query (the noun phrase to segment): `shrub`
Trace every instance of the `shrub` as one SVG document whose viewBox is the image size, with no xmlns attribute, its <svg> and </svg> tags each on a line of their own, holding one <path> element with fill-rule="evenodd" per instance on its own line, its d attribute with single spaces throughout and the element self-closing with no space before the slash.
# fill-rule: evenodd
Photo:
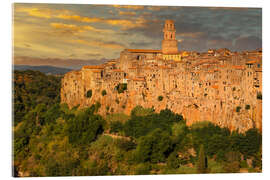
<svg viewBox="0 0 270 180">
<path fill-rule="evenodd" d="M 116 146 L 120 149 L 125 151 L 129 151 L 136 148 L 136 144 L 133 142 L 128 140 L 122 139 L 117 139 L 116 142 Z"/>
<path fill-rule="evenodd" d="M 205 156 L 204 147 L 205 146 L 201 145 L 197 164 L 197 169 L 198 173 L 206 173 L 207 171 L 208 164 L 207 161 L 207 157 Z"/>
<path fill-rule="evenodd" d="M 135 174 L 138 175 L 145 175 L 150 174 L 151 166 L 151 164 L 149 163 L 142 163 L 138 165 L 135 169 Z"/>
<path fill-rule="evenodd" d="M 263 93 L 259 92 L 257 94 L 257 99 L 262 100 L 262 94 Z"/>
<path fill-rule="evenodd" d="M 106 90 L 102 90 L 101 95 L 102 93 L 102 96 L 108 95 L 107 94 Z"/>
<path fill-rule="evenodd" d="M 250 109 L 250 105 L 248 103 L 245 107 L 246 110 L 249 110 Z"/>
<path fill-rule="evenodd" d="M 120 102 L 117 98 L 115 101 L 118 105 Z"/>
<path fill-rule="evenodd" d="M 178 158 L 178 154 L 175 152 L 174 152 L 170 154 L 167 161 L 167 166 L 171 169 L 176 169 L 180 167 L 180 163 Z"/>
<path fill-rule="evenodd" d="M 242 107 L 238 106 L 236 108 L 236 112 L 240 112 L 241 108 Z"/>
<path fill-rule="evenodd" d="M 145 116 L 150 115 L 154 113 L 154 110 L 151 108 L 145 108 L 139 105 L 136 106 L 136 107 L 132 109 L 131 114 L 131 116 Z"/>
<path fill-rule="evenodd" d="M 87 98 L 91 98 L 92 94 L 92 90 L 91 89 L 87 91 L 86 96 Z"/>
<path fill-rule="evenodd" d="M 127 84 L 125 83 L 119 83 L 115 88 L 118 92 L 119 94 L 125 92 L 123 91 L 127 90 Z"/>
<path fill-rule="evenodd" d="M 75 145 L 88 144 L 96 139 L 98 135 L 102 133 L 103 131 L 105 122 L 101 116 L 97 115 L 91 114 L 87 111 L 83 111 L 78 113 L 78 115 L 74 118 L 67 121 L 67 133 L 69 140 L 70 143 Z"/>
<path fill-rule="evenodd" d="M 172 142 L 170 137 L 168 133 L 160 129 L 156 129 L 151 133 L 146 136 L 141 137 L 138 142 L 138 145 L 136 149 L 137 160 L 140 162 L 150 162 L 154 163 L 165 162 L 166 159 L 172 150 Z"/>
<path fill-rule="evenodd" d="M 163 96 L 158 96 L 158 101 L 162 101 L 163 100 Z"/>
<path fill-rule="evenodd" d="M 119 121 L 114 121 L 116 122 L 112 122 L 110 125 L 110 133 L 117 133 L 123 130 L 123 124 Z"/>
<path fill-rule="evenodd" d="M 98 112 L 98 111 L 101 106 L 100 102 L 98 101 L 97 101 L 94 106 L 95 107 L 95 111 L 93 112 Z"/>
</svg>

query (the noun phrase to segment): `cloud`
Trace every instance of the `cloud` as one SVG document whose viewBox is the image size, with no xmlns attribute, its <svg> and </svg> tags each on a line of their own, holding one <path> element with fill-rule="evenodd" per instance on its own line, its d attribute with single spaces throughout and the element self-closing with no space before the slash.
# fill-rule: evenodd
<svg viewBox="0 0 270 180">
<path fill-rule="evenodd" d="M 148 6 L 147 9 L 153 11 L 159 11 L 163 8 L 160 6 Z"/>
<path fill-rule="evenodd" d="M 235 40 L 235 44 L 234 47 L 235 49 L 240 51 L 243 50 L 253 50 L 258 48 L 262 48 L 262 39 L 259 38 L 255 36 L 249 36 L 247 37 L 239 37 L 239 38 Z"/>
<path fill-rule="evenodd" d="M 144 48 L 153 44 L 153 42 L 132 42 L 128 45 L 130 45 L 130 47 L 135 48 Z"/>
<path fill-rule="evenodd" d="M 107 59 L 90 59 L 86 60 L 78 59 L 70 59 L 52 58 L 41 58 L 22 56 L 15 56 L 14 59 L 13 64 L 16 65 L 25 65 L 38 66 L 47 65 L 59 67 L 73 68 L 78 69 L 85 65 L 96 65 L 101 64 L 107 61 Z"/>
<path fill-rule="evenodd" d="M 135 16 L 136 14 L 136 12 L 124 11 L 119 11 L 119 15 L 130 16 Z"/>
<path fill-rule="evenodd" d="M 139 10 L 143 10 L 144 8 L 144 6 L 132 5 L 113 5 L 113 7 L 118 8 L 128 9 Z"/>
<path fill-rule="evenodd" d="M 85 22 L 89 23 L 94 22 L 99 22 L 103 20 L 99 18 L 93 18 L 85 17 L 77 15 L 61 14 L 58 15 L 56 15 L 55 18 L 68 20 L 72 20 L 80 22 Z"/>
<path fill-rule="evenodd" d="M 143 18 L 138 18 L 134 20 L 122 19 L 106 19 L 97 17 L 93 17 L 81 16 L 71 11 L 67 10 L 54 10 L 46 8 L 28 8 L 25 7 L 21 8 L 16 8 L 15 11 L 18 12 L 22 12 L 26 13 L 30 16 L 39 17 L 37 18 L 56 19 L 70 20 L 74 21 L 88 23 L 97 23 L 95 22 L 107 24 L 115 26 L 121 26 L 123 30 L 129 29 L 131 28 L 140 27 L 144 25 L 145 21 Z M 137 13 L 133 12 L 128 12 L 120 11 L 120 14 L 125 15 L 133 15 Z M 140 9 L 144 6 L 135 6 L 130 7 L 128 6 L 123 8 Z M 70 28 L 74 29 L 74 26 Z"/>
<path fill-rule="evenodd" d="M 91 57 L 102 57 L 102 54 L 98 53 L 85 53 L 86 56 Z"/>
<path fill-rule="evenodd" d="M 119 43 L 114 42 L 110 42 L 94 41 L 88 41 L 80 39 L 76 39 L 78 40 L 71 40 L 71 42 L 79 44 L 81 44 L 97 47 L 111 49 L 123 49 L 125 48 L 124 45 L 123 45 Z"/>
<path fill-rule="evenodd" d="M 50 26 L 56 29 L 59 29 L 61 33 L 68 34 L 75 34 L 87 31 L 102 32 L 113 32 L 112 30 L 102 29 L 97 29 L 93 27 L 88 25 L 82 26 L 80 26 L 72 24 L 56 23 L 50 23 Z"/>
<path fill-rule="evenodd" d="M 118 19 L 110 19 L 104 20 L 105 23 L 116 26 L 116 25 L 118 26 L 122 26 L 122 29 L 125 30 L 131 29 L 133 28 L 142 27 L 146 25 L 146 20 L 142 18 L 138 18 L 134 20 Z"/>
<path fill-rule="evenodd" d="M 20 8 L 16 8 L 15 11 L 18 12 L 24 12 L 31 16 L 42 18 L 44 18 L 48 19 L 52 17 L 53 15 L 53 14 L 52 10 L 48 9 L 31 8 L 27 8 L 24 7 Z"/>
<path fill-rule="evenodd" d="M 181 33 L 176 33 L 176 36 L 185 37 L 197 38 L 203 35 L 205 33 L 203 32 L 181 32 L 183 33 L 179 32 Z"/>
</svg>

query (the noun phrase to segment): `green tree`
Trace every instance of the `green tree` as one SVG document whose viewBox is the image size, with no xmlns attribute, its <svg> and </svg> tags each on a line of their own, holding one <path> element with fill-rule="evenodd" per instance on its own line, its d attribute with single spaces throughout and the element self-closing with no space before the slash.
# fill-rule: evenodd
<svg viewBox="0 0 270 180">
<path fill-rule="evenodd" d="M 120 83 L 116 86 L 115 87 L 115 88 L 119 94 L 125 92 L 123 91 L 127 90 L 127 83 Z"/>
<path fill-rule="evenodd" d="M 92 90 L 91 89 L 87 91 L 86 96 L 87 98 L 91 98 L 92 96 Z"/>
<path fill-rule="evenodd" d="M 172 152 L 169 156 L 167 162 L 167 166 L 171 169 L 176 169 L 180 167 L 180 162 L 178 158 L 178 154 L 176 152 Z"/>
<path fill-rule="evenodd" d="M 158 101 L 162 101 L 163 100 L 163 96 L 158 96 Z"/>
<path fill-rule="evenodd" d="M 157 129 L 153 131 L 153 132 L 146 136 L 141 137 L 139 140 L 138 145 L 136 149 L 137 153 L 137 158 L 140 162 L 144 162 L 148 161 L 153 163 L 164 162 L 172 150 L 172 142 L 170 137 L 168 133 L 163 131 L 159 129 Z"/>
<path fill-rule="evenodd" d="M 115 122 L 111 122 L 110 127 L 110 133 L 118 133 L 122 131 L 123 131 L 123 124 L 119 121 L 113 121 Z"/>
<path fill-rule="evenodd" d="M 208 167 L 207 162 L 207 158 L 204 151 L 204 147 L 205 146 L 201 145 L 198 159 L 197 164 L 197 172 L 200 173 L 206 173 L 207 171 L 207 165 Z"/>
<path fill-rule="evenodd" d="M 85 110 L 80 112 L 73 118 L 69 120 L 68 119 L 67 130 L 69 141 L 70 143 L 74 145 L 86 145 L 93 141 L 97 138 L 97 136 L 103 132 L 104 128 L 105 121 L 103 119 L 100 115 L 91 114 L 91 111 L 89 111 Z"/>
<path fill-rule="evenodd" d="M 102 96 L 108 95 L 107 94 L 106 90 L 102 90 L 102 94 L 101 92 Z"/>
</svg>

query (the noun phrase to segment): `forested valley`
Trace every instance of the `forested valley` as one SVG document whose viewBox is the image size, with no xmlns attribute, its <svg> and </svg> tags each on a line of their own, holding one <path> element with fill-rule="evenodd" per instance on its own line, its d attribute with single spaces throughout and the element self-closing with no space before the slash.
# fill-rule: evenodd
<svg viewBox="0 0 270 180">
<path fill-rule="evenodd" d="M 29 71 L 14 71 L 13 78 L 13 170 L 14 176 L 83 176 L 110 175 L 170 174 L 217 173 L 253 172 L 262 172 L 262 134 L 256 129 L 251 129 L 242 134 L 236 131 L 231 132 L 227 129 L 207 122 L 202 122 L 187 126 L 185 120 L 181 114 L 176 114 L 168 109 L 157 112 L 151 108 L 135 107 L 130 115 L 111 113 L 101 117 L 98 112 L 101 105 L 98 102 L 87 108 L 74 107 L 70 108 L 65 104 L 60 103 L 61 76 L 46 75 L 40 72 L 27 70 Z"/>
</svg>

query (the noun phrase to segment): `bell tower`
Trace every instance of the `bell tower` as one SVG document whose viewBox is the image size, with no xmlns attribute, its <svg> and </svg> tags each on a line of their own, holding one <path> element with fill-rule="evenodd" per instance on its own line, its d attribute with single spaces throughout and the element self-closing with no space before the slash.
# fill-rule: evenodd
<svg viewBox="0 0 270 180">
<path fill-rule="evenodd" d="M 178 53 L 178 44 L 176 39 L 175 38 L 175 34 L 176 32 L 174 22 L 173 20 L 166 20 L 164 26 L 163 30 L 164 36 L 164 38 L 162 42 L 162 53 L 165 54 L 174 54 Z"/>
</svg>

